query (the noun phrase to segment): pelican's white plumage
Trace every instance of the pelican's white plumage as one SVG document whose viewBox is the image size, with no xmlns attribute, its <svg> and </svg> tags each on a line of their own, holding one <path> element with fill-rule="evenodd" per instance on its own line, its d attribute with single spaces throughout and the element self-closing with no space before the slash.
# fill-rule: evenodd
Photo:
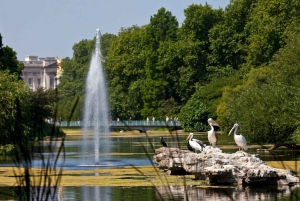
<svg viewBox="0 0 300 201">
<path fill-rule="evenodd" d="M 194 139 L 193 140 L 193 135 L 195 134 L 191 133 L 190 133 L 186 140 L 190 140 L 188 142 L 191 147 L 195 152 L 196 154 L 198 150 L 199 151 L 202 151 L 202 147 L 204 147 L 204 145 L 200 140 Z"/>
<path fill-rule="evenodd" d="M 229 136 L 234 129 L 234 139 L 239 148 L 239 150 L 242 149 L 242 150 L 246 150 L 248 149 L 247 144 L 247 142 L 244 136 L 240 135 L 237 135 L 238 126 L 239 126 L 236 122 L 230 131 L 228 135 Z"/>
<path fill-rule="evenodd" d="M 215 131 L 213 126 L 217 126 L 220 127 L 218 123 L 216 122 L 211 118 L 208 119 L 208 123 L 211 127 L 211 129 L 212 130 L 208 131 L 208 140 L 211 146 L 214 147 L 216 146 L 217 140 L 218 139 Z"/>
</svg>

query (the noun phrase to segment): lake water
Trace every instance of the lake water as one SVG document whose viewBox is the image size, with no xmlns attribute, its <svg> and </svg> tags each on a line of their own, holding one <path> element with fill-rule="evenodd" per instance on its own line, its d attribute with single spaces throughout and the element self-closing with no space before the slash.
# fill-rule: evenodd
<svg viewBox="0 0 300 201">
<path fill-rule="evenodd" d="M 123 200 L 140 201 L 179 200 L 186 200 L 192 201 L 196 200 L 215 201 L 230 201 L 234 200 L 243 201 L 255 201 L 268 200 L 275 201 L 273 200 L 282 201 L 299 201 L 300 192 L 299 187 L 289 187 L 287 186 L 278 188 L 275 186 L 242 187 L 216 187 L 202 188 L 194 186 L 188 186 L 184 187 L 180 186 L 162 187 L 143 186 L 137 187 L 110 187 L 88 186 L 76 187 L 68 186 L 66 187 L 62 187 L 59 192 L 60 192 L 54 200 L 73 201 L 119 201 Z M 0 200 L 17 200 L 17 196 L 13 196 L 15 187 L 0 187 Z"/>
<path fill-rule="evenodd" d="M 295 196 L 299 195 L 299 187 L 282 187 L 272 186 L 268 187 L 264 186 L 254 187 L 241 187 L 227 186 L 203 188 L 195 186 L 183 187 L 176 186 L 166 187 L 106 187 L 92 186 L 74 187 L 70 186 L 61 188 L 59 197 L 63 200 L 103 200 L 107 201 L 112 200 L 241 200 L 297 200 Z M 112 137 L 111 142 L 110 153 L 106 153 L 104 149 L 100 155 L 100 164 L 96 166 L 92 163 L 93 156 L 91 153 L 91 162 L 87 164 L 82 164 L 81 157 L 81 149 L 82 143 L 80 137 L 71 137 L 66 139 L 65 148 L 66 160 L 58 163 L 66 169 L 87 169 L 96 168 L 119 167 L 131 165 L 136 166 L 147 166 L 151 165 L 151 161 L 147 157 L 146 152 L 153 153 L 153 149 L 161 147 L 159 136 L 151 136 L 147 137 L 144 133 L 134 137 Z M 259 153 L 262 160 L 266 161 L 295 160 L 299 160 L 299 153 L 284 149 L 279 149 L 271 153 Z M 161 132 L 170 147 L 178 147 L 182 149 L 187 149 L 185 139 L 188 135 L 169 135 L 165 132 Z M 224 152 L 229 153 L 235 152 L 238 150 L 234 143 L 233 136 L 221 135 L 218 145 Z M 5 200 L 14 199 L 12 193 L 14 188 L 0 187 L 0 200 Z M 14 165 L 10 158 L 3 156 L 0 160 L 0 166 L 12 166 Z M 196 134 L 196 138 L 201 140 L 208 145 L 206 134 Z M 33 163 L 39 167 L 39 159 L 37 156 Z M 256 149 L 249 149 L 248 152 L 257 154 Z M 93 143 L 92 137 L 90 143 Z"/>
</svg>

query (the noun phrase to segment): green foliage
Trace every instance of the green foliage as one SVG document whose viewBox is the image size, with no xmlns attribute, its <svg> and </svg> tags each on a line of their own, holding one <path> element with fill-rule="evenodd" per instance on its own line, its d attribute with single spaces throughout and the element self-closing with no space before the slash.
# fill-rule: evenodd
<svg viewBox="0 0 300 201">
<path fill-rule="evenodd" d="M 117 38 L 117 36 L 113 34 L 106 33 L 102 35 L 101 38 L 100 44 L 101 48 L 101 52 L 103 57 L 106 58 L 107 55 L 109 51 L 110 47 L 111 44 L 113 40 Z"/>
<path fill-rule="evenodd" d="M 184 104 L 185 103 L 186 103 L 193 93 L 195 93 L 196 85 L 199 81 L 204 79 L 206 71 L 205 65 L 204 67 L 202 64 L 201 69 L 197 63 L 198 63 L 198 58 L 199 58 L 198 54 L 200 43 L 199 41 L 194 42 L 189 40 L 185 41 L 183 40 L 179 40 L 177 46 L 178 48 L 177 53 L 178 51 L 178 56 L 182 61 L 180 66 L 178 66 L 178 70 L 177 71 L 179 76 L 177 86 L 177 90 Z"/>
<path fill-rule="evenodd" d="M 4 56 L 3 55 L 3 51 L 2 46 L 3 48 L 2 38 L 3 38 L 0 32 L 0 57 Z"/>
<path fill-rule="evenodd" d="M 56 102 L 57 102 L 57 94 L 56 90 L 53 89 L 45 90 L 42 88 L 38 88 L 37 90 L 30 93 L 30 102 L 31 106 L 30 110 L 31 110 L 30 114 L 31 114 L 34 121 L 37 121 L 38 119 L 49 118 L 52 116 L 52 104 Z"/>
<path fill-rule="evenodd" d="M 75 121 L 79 118 L 81 119 L 82 118 L 84 102 L 84 97 L 82 96 L 74 96 L 76 97 L 65 98 L 61 100 L 59 100 L 57 104 L 55 104 L 53 111 L 54 116 L 56 119 L 60 118 L 64 121 L 66 121 L 70 120 Z M 72 115 L 72 116 L 69 115 L 73 114 Z"/>
<path fill-rule="evenodd" d="M 81 113 L 83 106 L 83 97 L 85 89 L 85 81 L 93 51 L 95 46 L 95 39 L 91 40 L 83 40 L 73 46 L 73 59 L 65 58 L 63 64 L 63 73 L 60 78 L 60 82 L 58 86 L 59 96 L 60 99 L 57 110 L 57 117 L 62 117 L 62 119 L 68 119 L 72 109 L 72 102 L 79 97 L 80 100 L 79 103 L 75 109 L 74 114 L 72 120 L 76 120 L 80 115 L 81 117 Z"/>
<path fill-rule="evenodd" d="M 118 38 L 111 43 L 110 49 L 104 66 L 108 82 L 108 96 L 112 118 L 128 119 L 129 115 L 133 118 L 141 118 L 139 111 L 142 109 L 141 90 L 144 80 L 144 70 L 145 60 L 142 51 L 141 41 L 146 29 L 133 26 L 126 29 L 123 28 L 119 33 Z"/>
<path fill-rule="evenodd" d="M 29 115 L 30 120 L 28 123 L 32 131 L 32 138 L 33 140 L 36 136 L 39 139 L 49 134 L 46 132 L 50 130 L 45 129 L 46 125 L 45 123 L 45 119 L 49 118 L 53 118 L 53 104 L 55 104 L 56 103 L 58 99 L 56 90 L 51 89 L 47 90 L 45 90 L 42 88 L 38 88 L 35 92 L 30 92 L 29 103 L 30 103 L 29 108 L 30 106 Z"/>
<path fill-rule="evenodd" d="M 164 8 L 159 9 L 157 13 L 150 18 L 150 23 L 141 27 L 135 26 L 121 29 L 118 35 L 104 34 L 101 40 L 105 73 L 107 80 L 109 104 L 113 118 L 126 119 L 130 116 L 135 119 L 144 119 L 148 116 L 154 116 L 158 119 L 162 119 L 166 116 L 178 116 L 187 131 L 202 131 L 207 130 L 207 117 L 216 118 L 221 127 L 225 132 L 229 130 L 235 122 L 239 123 L 242 131 L 248 141 L 261 143 L 270 142 L 275 143 L 281 140 L 296 140 L 298 124 L 298 90 L 300 86 L 299 57 L 299 2 L 295 0 L 290 1 L 284 0 L 265 1 L 259 0 L 234 0 L 224 9 L 214 9 L 208 5 L 191 5 L 183 11 L 186 17 L 181 27 L 178 27 L 177 18 Z M 66 58 L 64 64 L 64 71 L 59 88 L 61 98 L 58 111 L 59 115 L 66 119 L 73 102 L 83 103 L 84 81 L 94 46 L 94 41 L 84 40 L 73 46 L 74 54 L 72 59 Z M 74 114 L 79 115 L 80 111 L 79 107 Z"/>
<path fill-rule="evenodd" d="M 12 144 L 13 136 L 18 132 L 22 132 L 17 134 L 24 136 L 24 140 L 29 140 L 34 143 L 35 138 L 40 139 L 45 136 L 50 134 L 44 131 L 47 126 L 45 122 L 45 118 L 52 117 L 52 107 L 56 100 L 56 92 L 53 90 L 44 91 L 44 89 L 40 88 L 35 92 L 30 92 L 26 84 L 21 80 L 19 80 L 17 75 L 11 74 L 7 71 L 1 71 L 0 78 L 0 97 L 1 101 L 0 106 L 0 112 L 1 116 L 0 121 L 0 128 L 1 132 L 0 139 L 0 145 Z M 49 129 L 46 131 L 50 131 Z M 17 129 L 18 127 L 19 131 Z"/>
<path fill-rule="evenodd" d="M 298 0 L 278 0 L 270 1 L 258 0 L 257 3 L 253 3 L 252 5 L 254 9 L 251 13 L 250 19 L 246 25 L 245 30 L 248 34 L 247 41 L 247 65 L 252 66 L 259 66 L 260 64 L 267 63 L 272 57 L 284 44 L 284 39 L 283 34 L 285 30 L 293 21 L 299 19 L 300 5 Z"/>
<path fill-rule="evenodd" d="M 78 86 L 78 84 L 81 84 L 78 79 L 79 79 L 78 76 L 77 71 L 79 71 L 80 70 L 75 67 L 79 65 L 77 64 L 70 59 L 69 58 L 65 58 L 63 62 L 63 73 L 61 77 L 60 78 L 60 82 L 58 86 L 58 89 L 62 98 L 67 97 L 71 97 L 76 95 L 77 92 L 78 94 L 78 88 L 82 89 L 81 90 L 80 92 L 83 93 L 83 86 L 81 87 Z M 75 81 L 78 80 L 77 82 Z"/>
<path fill-rule="evenodd" d="M 3 47 L 1 33 L 0 35 L 0 70 L 7 70 L 11 73 L 15 73 L 19 76 L 20 76 L 24 67 L 23 63 L 18 61 L 17 58 L 17 53 L 11 48 L 7 46 Z M 19 78 L 20 80 L 20 77 Z"/>
<path fill-rule="evenodd" d="M 170 11 L 166 11 L 165 8 L 161 8 L 150 20 L 150 24 L 146 25 L 146 31 L 142 42 L 144 58 L 145 58 L 145 78 L 141 89 L 142 99 L 144 104 L 140 114 L 144 117 L 151 116 L 162 116 L 166 114 L 159 114 L 159 109 L 162 103 L 166 100 L 170 98 L 166 93 L 168 90 L 168 83 L 165 76 L 169 70 L 166 65 L 162 65 L 159 61 L 159 57 L 165 57 L 160 53 L 165 51 L 168 47 L 169 42 L 176 41 L 177 37 L 178 22 L 176 18 Z"/>
<path fill-rule="evenodd" d="M 292 141 L 296 143 L 300 144 L 300 127 L 298 126 L 294 131 L 291 137 Z"/>
<path fill-rule="evenodd" d="M 244 57 L 246 56 L 247 52 L 245 45 L 247 34 L 244 30 L 245 26 L 248 21 L 252 10 L 252 5 L 257 1 L 249 0 L 235 0 L 233 3 L 233 1 L 227 6 L 225 11 L 223 14 L 223 20 L 219 23 L 214 26 L 209 32 L 210 48 L 209 60 L 208 65 L 211 68 L 224 68 L 230 66 L 234 69 L 239 69 L 245 61 Z"/>
<path fill-rule="evenodd" d="M 182 100 L 179 94 L 178 89 L 178 80 L 180 76 L 178 72 L 178 66 L 182 65 L 182 60 L 179 58 L 177 44 L 172 41 L 166 41 L 162 43 L 161 44 L 158 50 L 158 56 L 157 69 L 161 70 L 166 85 L 164 89 L 164 98 L 163 96 L 164 101 L 162 102 L 169 102 L 170 104 L 169 100 L 171 100 L 175 102 L 173 103 L 179 106 L 182 104 Z M 165 107 L 162 105 L 165 103 L 162 103 L 161 107 Z M 160 114 L 164 114 L 165 113 L 159 112 Z"/>
<path fill-rule="evenodd" d="M 165 116 L 174 117 L 176 117 L 180 112 L 181 106 L 177 104 L 173 98 L 171 98 L 163 102 L 162 103 L 158 113 L 162 115 L 157 117 L 160 119 L 163 120 Z"/>
<path fill-rule="evenodd" d="M 147 27 L 147 38 L 144 40 L 148 41 L 144 44 L 148 46 L 148 47 L 152 47 L 154 50 L 158 48 L 161 41 L 169 41 L 167 40 L 175 41 L 177 37 L 178 22 L 175 16 L 173 16 L 171 12 L 166 10 L 165 8 L 162 8 L 158 10 L 157 14 L 154 14 L 150 19 L 150 23 Z"/>
<path fill-rule="evenodd" d="M 133 26 L 128 28 L 122 28 L 117 37 L 113 37 L 110 43 L 109 50 L 105 59 L 104 67 L 108 82 L 109 104 L 113 118 L 127 119 L 130 115 L 133 118 L 144 118 L 147 116 L 163 116 L 160 106 L 164 104 L 166 108 L 168 103 L 178 105 L 178 97 L 176 95 L 174 83 L 177 78 L 176 71 L 170 71 L 175 66 L 172 64 L 176 63 L 177 55 L 173 54 L 174 47 L 171 41 L 176 40 L 177 34 L 178 23 L 175 17 L 168 11 L 162 8 L 152 17 L 149 25 L 142 27 Z M 166 100 L 171 99 L 176 101 L 172 103 Z"/>
<path fill-rule="evenodd" d="M 60 117 L 63 119 L 69 119 L 71 112 L 72 114 L 71 120 L 76 120 L 77 118 L 82 116 L 84 101 L 84 96 L 86 76 L 88 71 L 90 62 L 93 52 L 95 48 L 95 39 L 91 40 L 83 40 L 78 43 L 74 44 L 73 49 L 73 58 L 65 58 L 63 64 L 63 73 L 60 79 L 60 84 L 58 85 L 59 95 L 60 100 L 57 106 L 56 110 L 57 114 L 56 118 Z M 109 51 L 112 41 L 116 39 L 116 35 L 106 33 L 101 36 L 101 50 L 103 57 L 104 61 L 105 61 Z M 74 102 L 78 103 L 77 104 L 76 109 L 72 112 L 74 108 Z"/>
<path fill-rule="evenodd" d="M 185 131 L 204 131 L 208 129 L 207 123 L 208 115 L 209 113 L 207 104 L 203 98 L 201 93 L 201 89 L 198 89 L 198 90 L 189 100 L 181 109 L 179 118 L 183 127 Z"/>
<path fill-rule="evenodd" d="M 26 119 L 26 115 L 29 111 L 29 90 L 26 85 L 22 80 L 18 80 L 18 75 L 11 74 L 7 71 L 1 71 L 0 76 L 0 100 L 1 98 L 0 105 L 0 128 L 1 132 L 0 139 L 0 144 L 4 145 L 10 143 L 12 133 L 15 132 L 15 128 L 18 123 L 16 120 L 16 115 L 18 111 L 16 107 L 16 103 L 14 102 L 18 99 L 23 108 L 22 113 Z M 24 132 L 29 129 L 24 125 L 23 126 Z"/>
<path fill-rule="evenodd" d="M 0 145 L 0 154 L 1 156 L 5 156 L 12 155 L 16 150 L 15 146 L 12 144 L 7 144 L 5 145 Z"/>
<path fill-rule="evenodd" d="M 179 95 L 184 103 L 188 102 L 187 101 L 196 90 L 196 85 L 205 83 L 207 76 L 207 69 L 206 69 L 210 43 L 209 38 L 209 32 L 214 26 L 214 25 L 220 21 L 222 16 L 222 12 L 220 9 L 214 10 L 211 6 L 207 5 L 194 5 L 194 4 L 185 9 L 184 12 L 186 17 L 181 27 L 178 31 L 178 37 L 179 39 L 176 47 L 178 56 L 181 61 L 178 65 L 178 70 L 179 77 L 178 81 L 177 88 Z"/>
<path fill-rule="evenodd" d="M 299 117 L 299 110 L 293 106 L 299 104 L 299 95 L 293 93 L 293 88 L 275 83 L 277 84 L 272 84 L 257 86 L 245 89 L 242 93 L 238 94 L 238 97 L 234 97 L 235 102 L 228 106 L 228 118 L 234 121 L 232 125 L 237 122 L 240 124 L 242 130 L 248 141 L 256 143 L 276 143 L 289 141 L 293 132 L 296 128 L 295 119 Z"/>
<path fill-rule="evenodd" d="M 280 143 L 292 140 L 296 140 L 298 135 L 299 119 L 300 110 L 298 106 L 300 98 L 299 88 L 300 84 L 299 79 L 300 59 L 300 40 L 298 32 L 291 31 L 286 41 L 287 45 L 276 54 L 273 61 L 267 66 L 262 66 L 257 69 L 252 69 L 241 86 L 224 91 L 223 96 L 223 113 L 220 117 L 221 121 L 228 124 L 224 125 L 226 131 L 235 123 L 239 123 L 244 134 L 248 140 L 254 143 Z"/>
<path fill-rule="evenodd" d="M 72 95 L 81 95 L 84 93 L 85 81 L 93 51 L 94 51 L 95 45 L 95 40 L 83 40 L 73 46 L 74 51 L 72 60 L 64 63 L 63 64 L 64 73 L 68 74 L 67 75 L 64 79 L 62 79 L 60 84 L 62 85 L 70 82 L 74 85 L 69 89 L 73 89 Z"/>
<path fill-rule="evenodd" d="M 219 74 L 218 77 L 214 77 L 211 81 L 202 87 L 198 87 L 195 93 L 189 100 L 182 108 L 180 114 L 180 118 L 183 123 L 185 130 L 188 129 L 187 131 L 192 131 L 193 129 L 197 131 L 205 131 L 209 128 L 207 124 L 207 118 L 215 118 L 221 115 L 220 112 L 223 108 L 220 108 L 222 101 L 222 96 L 225 89 L 231 87 L 237 86 L 241 81 L 240 77 L 238 72 L 231 70 L 233 71 L 227 72 L 227 76 L 222 75 L 224 74 Z M 219 113 L 216 112 L 219 110 Z"/>
<path fill-rule="evenodd" d="M 207 45 L 208 41 L 208 34 L 210 29 L 217 23 L 221 20 L 222 16 L 222 11 L 221 9 L 217 9 L 213 10 L 211 6 L 207 4 L 203 5 L 199 4 L 200 5 L 193 4 L 188 7 L 188 8 L 184 10 L 185 17 L 186 17 L 179 31 L 179 37 L 182 39 L 188 39 L 199 40 L 205 42 Z"/>
</svg>

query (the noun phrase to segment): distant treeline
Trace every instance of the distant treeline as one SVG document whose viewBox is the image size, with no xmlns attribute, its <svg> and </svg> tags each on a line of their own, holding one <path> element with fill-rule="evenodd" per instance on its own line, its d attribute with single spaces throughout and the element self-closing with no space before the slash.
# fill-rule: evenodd
<svg viewBox="0 0 300 201">
<path fill-rule="evenodd" d="M 211 117 L 218 120 L 222 131 L 227 132 L 234 123 L 239 123 L 241 131 L 250 143 L 254 142 L 263 143 L 277 143 L 283 141 L 297 141 L 300 130 L 299 124 L 300 106 L 300 27 L 299 18 L 300 6 L 298 0 L 232 0 L 225 9 L 214 9 L 209 5 L 194 4 L 184 9 L 185 19 L 181 26 L 173 14 L 164 8 L 159 9 L 156 14 L 150 17 L 150 23 L 143 26 L 134 26 L 120 29 L 118 35 L 106 33 L 101 36 L 101 48 L 103 56 L 103 64 L 107 81 L 110 115 L 115 119 L 145 119 L 149 117 L 163 120 L 168 116 L 169 118 L 178 117 L 186 131 L 207 131 L 207 119 Z M 85 80 L 91 57 L 95 44 L 95 39 L 81 41 L 73 46 L 73 57 L 64 59 L 63 67 L 64 71 L 58 87 L 60 99 L 58 106 L 58 116 L 67 118 L 75 102 L 79 102 L 71 119 L 75 120 L 82 115 Z"/>
</svg>

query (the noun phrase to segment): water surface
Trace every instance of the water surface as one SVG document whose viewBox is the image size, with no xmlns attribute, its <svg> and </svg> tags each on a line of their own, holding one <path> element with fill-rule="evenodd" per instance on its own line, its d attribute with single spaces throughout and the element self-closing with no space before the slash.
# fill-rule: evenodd
<svg viewBox="0 0 300 201">
<path fill-rule="evenodd" d="M 113 187 L 85 186 L 79 187 L 69 186 L 60 188 L 60 194 L 56 197 L 60 197 L 64 200 L 141 200 L 241 200 L 297 200 L 295 196 L 299 194 L 299 187 L 293 187 L 261 186 L 255 187 L 223 186 L 214 186 L 203 188 L 204 187 L 190 186 L 186 187 L 174 186 L 168 188 L 164 187 Z M 94 154 L 85 157 L 90 159 L 91 163 L 82 163 L 81 149 L 82 145 L 81 137 L 67 137 L 65 143 L 65 151 L 66 157 L 64 162 L 61 158 L 58 164 L 64 167 L 64 169 L 89 169 L 115 167 L 119 167 L 131 165 L 136 166 L 147 166 L 152 165 L 152 157 L 155 149 L 161 147 L 159 136 L 155 136 L 140 134 L 141 135 L 130 137 L 125 136 L 119 137 L 110 137 L 109 149 L 100 149 L 99 164 L 94 164 Z M 265 152 L 259 153 L 261 159 L 265 161 L 284 161 L 288 160 L 292 161 L 299 160 L 299 153 L 286 149 L 279 149 L 272 152 Z M 186 140 L 187 135 L 170 135 L 166 132 L 161 133 L 169 146 L 176 147 L 187 150 L 185 138 Z M 232 153 L 238 150 L 232 138 L 225 135 L 220 135 L 218 146 L 226 153 Z M 13 196 L 14 188 L 0 187 L 0 200 L 18 200 Z M 0 166 L 15 166 L 9 157 L 0 157 Z M 195 134 L 196 138 L 201 140 L 208 145 L 206 134 Z M 40 158 L 38 154 L 33 152 L 34 159 L 33 164 L 38 167 L 40 164 Z M 251 148 L 246 152 L 257 154 L 256 148 Z M 93 135 L 87 141 L 93 147 Z M 50 154 L 45 148 L 45 155 Z M 50 142 L 43 142 L 44 146 Z M 146 153 L 149 153 L 149 159 Z"/>
<path fill-rule="evenodd" d="M 55 200 L 74 201 L 91 200 L 96 201 L 100 200 L 109 201 L 132 200 L 141 201 L 175 200 L 188 200 L 225 201 L 229 200 L 248 201 L 270 200 L 285 201 L 291 200 L 295 201 L 299 200 L 300 190 L 296 187 L 284 187 L 278 188 L 275 186 L 264 187 L 260 186 L 256 187 L 212 187 L 204 188 L 193 186 L 184 187 L 180 186 L 162 187 L 143 186 L 137 187 L 110 187 L 88 186 L 83 186 L 81 187 L 62 187 L 60 188 Z M 0 200 L 17 200 L 18 197 L 14 195 L 15 187 L 0 187 Z"/>
</svg>

